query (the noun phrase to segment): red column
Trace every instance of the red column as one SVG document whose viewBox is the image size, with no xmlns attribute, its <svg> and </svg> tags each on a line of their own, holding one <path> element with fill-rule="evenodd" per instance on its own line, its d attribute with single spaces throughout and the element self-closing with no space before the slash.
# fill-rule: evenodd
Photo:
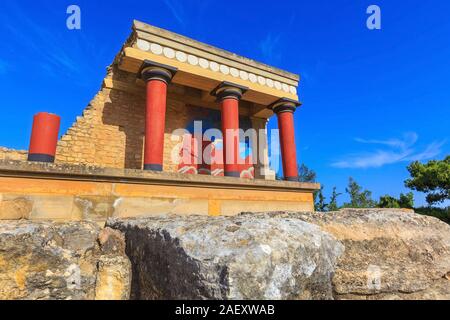
<svg viewBox="0 0 450 320">
<path fill-rule="evenodd" d="M 39 113 L 34 116 L 34 120 L 33 124 L 28 156 L 28 161 L 39 162 L 54 162 L 56 152 L 60 123 L 60 117 L 56 115 L 48 113 Z"/>
<path fill-rule="evenodd" d="M 297 161 L 295 137 L 294 120 L 294 113 L 298 105 L 298 102 L 286 99 L 283 99 L 273 106 L 273 111 L 278 115 L 278 123 L 280 134 L 280 142 L 284 176 L 286 181 L 298 181 L 298 165 Z"/>
<path fill-rule="evenodd" d="M 165 82 L 158 80 L 151 80 L 147 82 L 146 122 L 145 139 L 144 168 L 146 170 L 162 171 L 163 165 L 164 135 L 165 127 L 167 85 Z"/>
<path fill-rule="evenodd" d="M 146 109 L 145 145 L 144 154 L 144 170 L 163 171 L 164 136 L 165 130 L 166 104 L 167 96 L 167 87 L 176 71 L 176 69 L 169 66 L 162 65 L 148 61 L 146 61 L 142 67 L 141 76 L 147 82 L 146 87 L 147 92 Z"/>
<path fill-rule="evenodd" d="M 238 168 L 239 142 L 239 100 L 232 98 L 224 98 L 221 103 L 222 121 L 223 144 L 224 166 L 225 176 L 240 177 L 240 173 Z"/>
<path fill-rule="evenodd" d="M 224 166 L 224 175 L 230 177 L 240 177 L 241 173 L 239 169 L 238 161 L 239 155 L 239 102 L 242 96 L 247 90 L 247 88 L 226 82 L 223 82 L 218 88 L 214 90 L 212 94 L 216 96 L 221 103 L 222 121 L 223 148 Z"/>
</svg>

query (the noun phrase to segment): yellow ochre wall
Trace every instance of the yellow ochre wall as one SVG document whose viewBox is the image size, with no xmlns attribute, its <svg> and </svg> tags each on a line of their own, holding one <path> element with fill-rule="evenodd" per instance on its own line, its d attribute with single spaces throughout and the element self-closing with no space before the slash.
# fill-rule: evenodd
<svg viewBox="0 0 450 320">
<path fill-rule="evenodd" d="M 102 223 L 109 217 L 129 217 L 167 214 L 194 215 L 234 215 L 244 212 L 291 211 L 314 211 L 312 193 L 278 191 L 268 190 L 238 190 L 230 188 L 217 188 L 193 186 L 182 186 L 122 183 L 90 181 L 62 180 L 47 178 L 0 177 L 0 220 L 30 219 L 35 220 L 91 220 Z"/>
</svg>

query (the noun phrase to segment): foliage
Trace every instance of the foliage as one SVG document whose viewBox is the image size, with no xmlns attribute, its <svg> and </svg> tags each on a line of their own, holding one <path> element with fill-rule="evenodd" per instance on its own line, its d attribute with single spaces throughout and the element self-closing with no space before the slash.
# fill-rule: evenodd
<svg viewBox="0 0 450 320">
<path fill-rule="evenodd" d="M 397 199 L 391 196 L 387 195 L 380 197 L 380 199 L 378 205 L 379 208 L 400 208 L 413 209 L 414 207 L 414 194 L 411 192 L 407 194 L 406 195 L 402 193 L 399 199 Z"/>
<path fill-rule="evenodd" d="M 432 216 L 437 218 L 449 224 L 450 224 L 450 207 L 443 208 L 435 207 L 421 207 L 419 208 L 415 208 L 415 212 L 423 215 Z"/>
<path fill-rule="evenodd" d="M 339 210 L 339 207 L 337 203 L 337 198 L 343 193 L 337 193 L 337 188 L 335 187 L 334 186 L 331 197 L 330 198 L 330 202 L 328 205 L 328 210 L 331 211 L 335 211 Z"/>
<path fill-rule="evenodd" d="M 443 161 L 432 160 L 425 164 L 418 162 L 413 163 L 407 168 L 411 175 L 411 178 L 405 181 L 405 185 L 410 188 L 417 191 L 427 193 L 427 202 L 431 205 L 443 202 L 450 199 L 450 156 L 447 156 Z"/>
<path fill-rule="evenodd" d="M 346 208 L 373 208 L 377 206 L 376 202 L 372 200 L 372 192 L 365 190 L 350 176 L 348 186 L 346 190 L 350 197 L 350 203 L 345 203 L 344 206 Z"/>
<path fill-rule="evenodd" d="M 311 169 L 304 164 L 299 164 L 298 167 L 298 181 L 301 182 L 311 183 L 315 183 L 317 175 L 315 171 Z M 276 175 L 276 180 L 280 181 L 284 180 L 284 177 L 278 173 Z"/>
<path fill-rule="evenodd" d="M 406 194 L 400 193 L 399 204 L 400 208 L 413 209 L 414 207 L 414 196 L 413 192 L 410 192 Z"/>
<path fill-rule="evenodd" d="M 300 164 L 302 165 L 298 165 L 299 182 L 303 182 L 314 183 L 316 182 L 316 176 L 317 178 L 316 172 L 308 168 L 305 164 Z"/>
<path fill-rule="evenodd" d="M 327 211 L 328 204 L 325 203 L 325 196 L 323 195 L 323 191 L 324 187 L 322 186 L 320 190 L 316 193 L 315 210 L 319 212 L 323 212 Z"/>
<path fill-rule="evenodd" d="M 395 198 L 391 196 L 387 195 L 383 196 L 381 196 L 378 205 L 378 207 L 383 208 L 400 208 L 399 201 Z"/>
</svg>

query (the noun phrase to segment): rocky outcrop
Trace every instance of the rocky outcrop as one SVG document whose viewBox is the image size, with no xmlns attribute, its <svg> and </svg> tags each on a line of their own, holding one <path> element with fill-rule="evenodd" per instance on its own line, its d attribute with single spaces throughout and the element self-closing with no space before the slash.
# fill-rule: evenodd
<svg viewBox="0 0 450 320">
<path fill-rule="evenodd" d="M 220 217 L 215 218 L 198 216 L 180 217 L 174 216 L 168 217 L 116 220 L 110 220 L 108 225 L 123 232 L 126 238 L 128 255 L 133 265 L 132 298 L 137 299 L 332 299 L 333 294 L 331 282 L 336 260 L 343 253 L 343 247 L 333 236 L 321 231 L 319 227 L 297 219 L 279 218 L 265 218 L 250 215 L 232 218 Z"/>
<path fill-rule="evenodd" d="M 419 215 L 411 211 L 383 209 L 347 209 L 338 212 L 324 213 L 274 213 L 262 215 L 266 218 L 295 218 L 319 226 L 322 230 L 334 236 L 346 247 L 344 253 L 339 259 L 333 279 L 334 297 L 340 299 L 450 299 L 450 226 L 435 218 Z"/>
<path fill-rule="evenodd" d="M 87 222 L 74 222 L 58 224 L 47 222 L 15 221 L 0 221 L 0 300 L 14 300 L 25 299 L 39 300 L 121 299 L 129 299 L 131 276 L 131 265 L 124 252 L 124 238 L 118 231 L 107 229 L 101 230 L 96 224 Z"/>
<path fill-rule="evenodd" d="M 21 221 L 0 221 L 0 299 L 129 299 L 152 299 L 450 299 L 450 226 L 434 218 L 418 215 L 408 211 L 372 209 L 359 210 L 347 209 L 339 212 L 323 213 L 304 213 L 284 212 L 243 214 L 237 217 L 173 216 L 109 220 L 107 229 L 100 229 L 95 223 L 85 222 L 58 223 Z"/>
<path fill-rule="evenodd" d="M 109 221 L 109 226 L 122 231 L 126 235 L 127 251 L 133 265 L 132 298 L 137 299 L 450 299 L 450 227 L 437 219 L 399 210 L 384 210 L 378 209 L 350 210 L 326 213 L 251 213 L 236 217 L 211 218 L 198 216 L 182 217 L 173 216 Z"/>
</svg>

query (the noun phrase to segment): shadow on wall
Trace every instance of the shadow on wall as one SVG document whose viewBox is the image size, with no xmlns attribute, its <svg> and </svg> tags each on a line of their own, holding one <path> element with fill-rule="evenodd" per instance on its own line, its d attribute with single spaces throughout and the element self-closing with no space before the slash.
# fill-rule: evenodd
<svg viewBox="0 0 450 320">
<path fill-rule="evenodd" d="M 133 94 L 122 91 L 112 89 L 109 96 L 111 102 L 105 102 L 103 112 L 102 119 L 103 125 L 109 125 L 118 127 L 120 132 L 123 132 L 125 136 L 125 146 L 121 145 L 120 139 L 116 139 L 111 136 L 111 148 L 119 150 L 111 152 L 111 156 L 123 155 L 124 159 L 124 167 L 127 169 L 142 169 L 143 157 L 143 148 L 145 128 L 145 91 L 142 89 L 142 96 L 137 89 L 137 94 Z"/>
<path fill-rule="evenodd" d="M 106 129 L 105 132 L 109 135 L 107 145 L 96 147 L 96 158 L 99 153 L 102 157 L 121 157 L 121 161 L 115 162 L 119 168 L 123 165 L 127 169 L 142 169 L 143 165 L 146 107 L 146 101 L 145 88 L 136 84 L 136 78 L 119 73 L 113 75 L 113 80 L 124 82 L 133 88 L 133 92 L 127 92 L 115 89 L 111 89 L 108 100 L 104 102 L 102 117 L 102 125 L 115 127 L 110 130 Z M 195 121 L 201 121 L 203 131 L 214 128 L 221 129 L 221 111 L 190 105 L 179 100 L 187 93 L 184 87 L 170 84 L 168 90 L 168 97 L 165 134 L 170 135 L 174 130 L 184 128 L 193 134 Z M 240 126 L 244 131 L 252 127 L 250 119 L 246 117 L 240 117 Z M 124 133 L 125 139 L 118 133 L 115 128 Z M 249 146 L 242 149 L 248 154 Z M 170 169 L 178 171 L 178 167 Z M 166 138 L 165 143 L 171 144 Z M 243 160 L 248 156 L 243 155 Z"/>
<path fill-rule="evenodd" d="M 146 111 L 146 98 L 145 87 L 137 85 L 135 76 L 125 76 L 121 73 L 113 74 L 113 80 L 125 82 L 132 88 L 133 92 L 127 92 L 115 89 L 112 89 L 109 95 L 109 101 L 105 101 L 102 117 L 102 124 L 116 127 L 119 131 L 124 133 L 125 139 L 124 143 L 122 137 L 115 137 L 111 136 L 112 144 L 110 147 L 114 149 L 112 156 L 122 156 L 124 169 L 142 169 L 144 160 L 145 123 Z M 172 92 L 183 95 L 185 89 L 173 84 L 169 84 L 168 93 L 165 130 L 165 136 L 170 135 L 176 129 L 185 127 L 186 123 L 186 111 L 182 102 L 171 96 Z M 166 136 L 165 143 L 168 143 Z"/>
</svg>

